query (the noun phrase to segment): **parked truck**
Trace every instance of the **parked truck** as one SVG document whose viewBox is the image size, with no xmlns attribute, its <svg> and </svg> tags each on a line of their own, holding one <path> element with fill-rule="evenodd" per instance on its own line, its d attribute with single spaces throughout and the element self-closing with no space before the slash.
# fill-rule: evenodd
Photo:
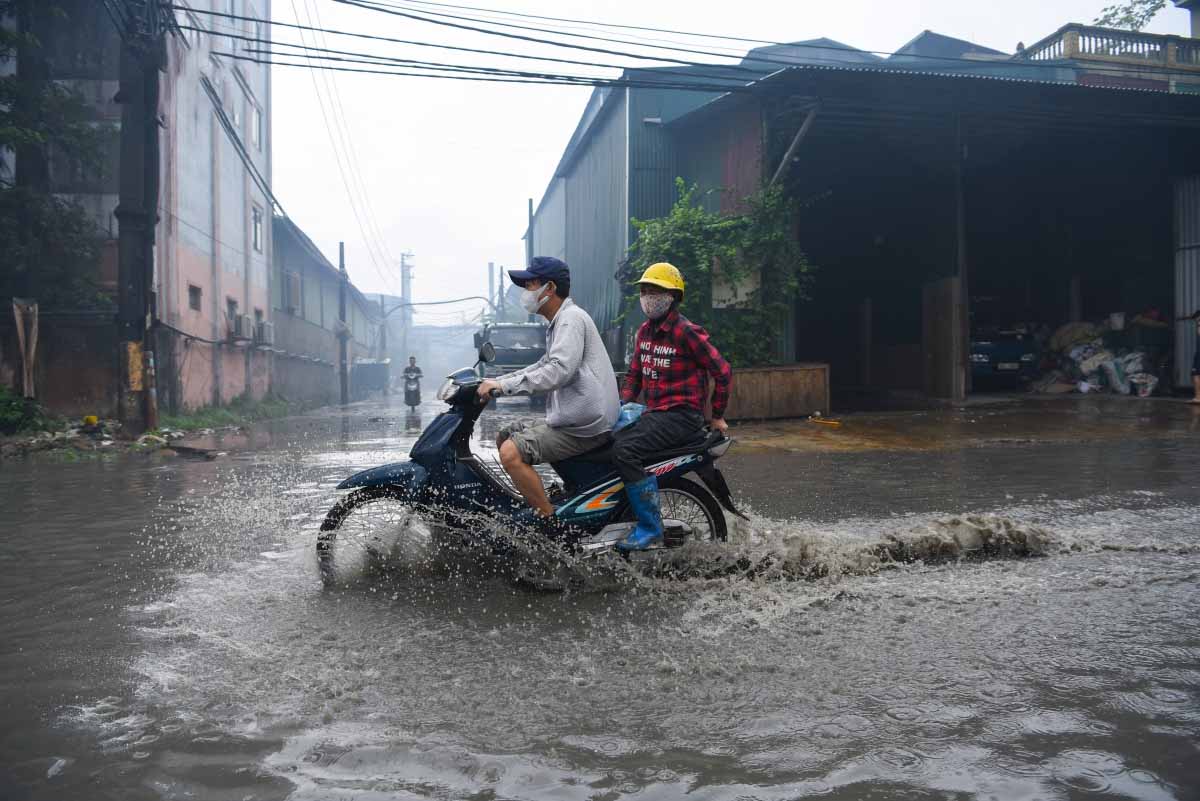
<svg viewBox="0 0 1200 801">
<path fill-rule="evenodd" d="M 485 377 L 493 377 L 516 371 L 535 363 L 546 353 L 546 325 L 542 323 L 491 323 L 485 325 L 475 336 L 475 344 L 478 348 L 485 342 L 491 342 L 496 351 L 496 359 L 485 367 Z"/>
</svg>

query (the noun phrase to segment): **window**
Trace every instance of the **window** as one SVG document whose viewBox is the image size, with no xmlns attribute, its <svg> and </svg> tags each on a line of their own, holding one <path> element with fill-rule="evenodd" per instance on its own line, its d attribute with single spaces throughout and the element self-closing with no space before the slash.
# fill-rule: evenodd
<svg viewBox="0 0 1200 801">
<path fill-rule="evenodd" d="M 257 330 L 261 325 L 264 321 L 264 315 L 263 310 L 259 308 L 254 308 L 254 318 L 256 329 Z"/>
<path fill-rule="evenodd" d="M 194 311 L 202 311 L 202 290 L 199 286 L 188 284 L 188 298 L 189 308 Z"/>
<path fill-rule="evenodd" d="M 252 210 L 252 242 L 254 250 L 259 253 L 263 253 L 263 211 L 255 205 Z"/>
<path fill-rule="evenodd" d="M 238 317 L 238 302 L 232 298 L 227 298 L 227 304 L 226 313 L 229 324 L 234 325 Z"/>
<path fill-rule="evenodd" d="M 262 131 L 263 122 L 261 110 L 256 105 L 252 105 L 250 122 L 251 126 L 251 137 L 253 145 L 259 150 L 262 151 L 263 129 Z"/>
<path fill-rule="evenodd" d="M 235 100 L 232 104 L 232 120 L 234 127 L 240 130 L 242 126 L 242 116 L 241 103 Z"/>
</svg>

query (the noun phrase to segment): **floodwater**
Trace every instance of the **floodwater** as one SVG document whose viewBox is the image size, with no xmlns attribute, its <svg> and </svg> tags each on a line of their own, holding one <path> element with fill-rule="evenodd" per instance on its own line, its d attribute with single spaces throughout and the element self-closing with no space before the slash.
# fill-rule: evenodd
<svg viewBox="0 0 1200 801">
<path fill-rule="evenodd" d="M 414 572 L 350 590 L 322 591 L 313 559 L 314 535 L 338 481 L 356 469 L 402 456 L 418 424 L 400 408 L 375 404 L 288 421 L 217 461 L 136 456 L 65 463 L 50 458 L 0 464 L 5 531 L 0 538 L 0 799 L 676 799 L 1181 799 L 1200 798 L 1200 437 L 1193 433 L 934 451 L 813 454 L 733 451 L 723 464 L 751 520 L 734 526 L 728 545 L 676 551 L 674 561 L 697 566 L 689 581 L 636 574 L 559 594 L 532 594 L 478 572 Z M 881 542 L 924 560 L 901 566 L 878 562 Z"/>
</svg>

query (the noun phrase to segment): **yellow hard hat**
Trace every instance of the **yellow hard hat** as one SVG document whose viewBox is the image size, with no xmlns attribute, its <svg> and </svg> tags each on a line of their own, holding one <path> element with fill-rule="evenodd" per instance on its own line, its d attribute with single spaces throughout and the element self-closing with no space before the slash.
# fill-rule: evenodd
<svg viewBox="0 0 1200 801">
<path fill-rule="evenodd" d="M 685 290 L 685 282 L 681 273 L 675 266 L 665 262 L 660 262 L 652 265 L 647 268 L 637 283 L 642 284 L 649 284 L 671 290 L 676 290 L 683 294 Z"/>
</svg>

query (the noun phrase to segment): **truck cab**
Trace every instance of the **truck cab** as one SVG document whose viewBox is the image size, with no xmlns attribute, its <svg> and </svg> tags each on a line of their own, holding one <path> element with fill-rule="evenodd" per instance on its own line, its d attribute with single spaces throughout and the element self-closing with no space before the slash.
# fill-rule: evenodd
<svg viewBox="0 0 1200 801">
<path fill-rule="evenodd" d="M 477 348 L 490 341 L 496 352 L 496 359 L 485 367 L 485 377 L 493 377 L 513 372 L 535 363 L 546 354 L 546 325 L 542 323 L 491 323 L 485 325 L 475 336 L 475 344 Z"/>
</svg>

